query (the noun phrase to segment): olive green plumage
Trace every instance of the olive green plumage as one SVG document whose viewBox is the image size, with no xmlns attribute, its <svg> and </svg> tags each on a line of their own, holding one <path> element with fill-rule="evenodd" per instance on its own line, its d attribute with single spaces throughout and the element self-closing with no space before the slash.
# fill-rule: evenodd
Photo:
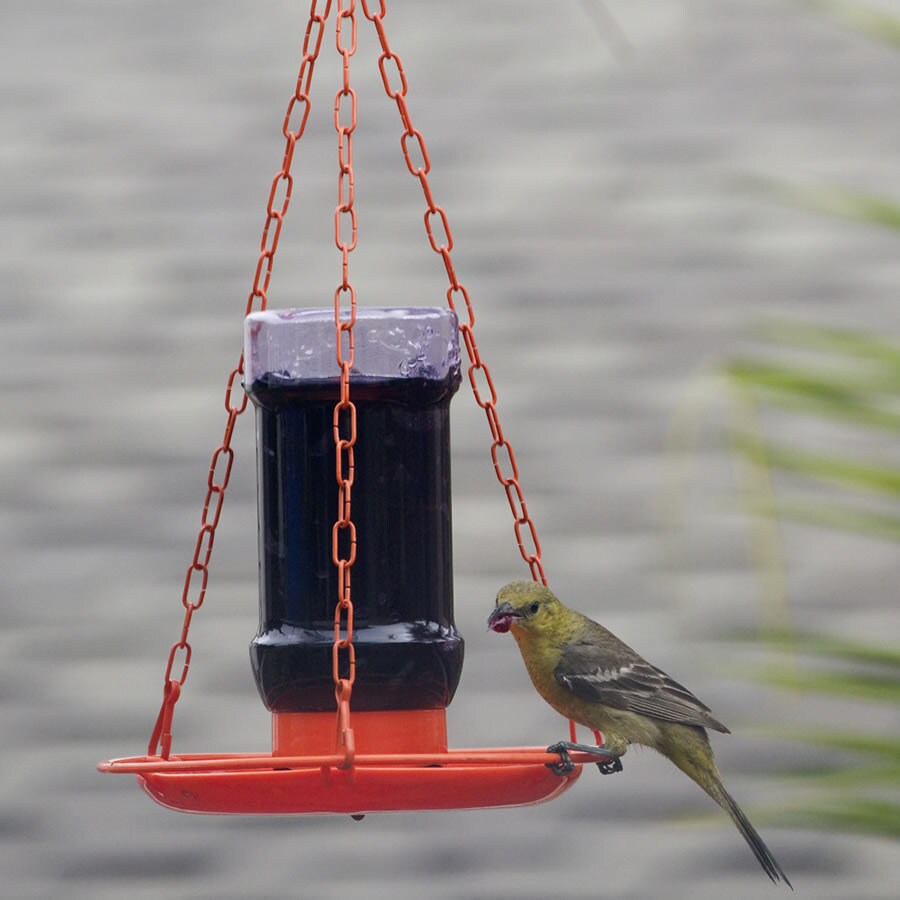
<svg viewBox="0 0 900 900">
<path fill-rule="evenodd" d="M 634 743 L 658 750 L 705 790 L 729 814 L 771 880 L 781 879 L 790 886 L 789 880 L 747 818 L 724 787 L 713 757 L 706 729 L 729 734 L 729 730 L 713 716 L 709 708 L 683 686 L 645 660 L 604 627 L 564 605 L 548 588 L 535 582 L 509 583 L 499 591 L 489 624 L 497 631 L 512 631 L 532 681 L 539 694 L 563 716 L 602 733 L 605 748 L 619 757 Z"/>
</svg>

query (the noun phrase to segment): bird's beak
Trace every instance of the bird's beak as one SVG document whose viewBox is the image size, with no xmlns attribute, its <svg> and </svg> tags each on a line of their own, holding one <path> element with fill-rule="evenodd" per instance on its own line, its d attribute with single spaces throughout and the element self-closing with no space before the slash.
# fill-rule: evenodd
<svg viewBox="0 0 900 900">
<path fill-rule="evenodd" d="M 499 633 L 505 633 L 509 631 L 512 623 L 521 618 L 521 615 L 508 601 L 496 606 L 489 616 L 487 622 L 489 629 Z"/>
</svg>

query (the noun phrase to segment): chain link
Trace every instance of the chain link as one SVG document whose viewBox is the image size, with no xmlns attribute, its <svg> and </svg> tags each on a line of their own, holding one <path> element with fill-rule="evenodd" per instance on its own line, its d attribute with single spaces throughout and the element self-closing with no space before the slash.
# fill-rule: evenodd
<svg viewBox="0 0 900 900">
<path fill-rule="evenodd" d="M 163 701 L 149 742 L 148 755 L 169 759 L 171 749 L 173 712 L 188 674 L 192 652 L 188 637 L 193 614 L 204 602 L 208 584 L 210 559 L 234 460 L 231 444 L 236 420 L 248 406 L 248 396 L 243 389 L 244 359 L 242 353 L 237 365 L 229 374 L 225 392 L 225 408 L 228 415 L 222 441 L 212 455 L 200 524 L 191 561 L 187 569 L 182 594 L 182 601 L 185 611 L 180 637 L 171 647 L 164 675 Z M 272 182 L 266 206 L 266 219 L 262 233 L 259 255 L 244 314 L 265 309 L 274 260 L 285 215 L 289 206 L 293 187 L 291 169 L 296 145 L 305 130 L 310 110 L 309 89 L 332 0 L 327 0 L 321 13 L 317 12 L 318 2 L 313 0 L 302 46 L 302 56 L 294 93 L 289 101 L 282 130 L 286 143 L 281 167 Z"/>
<path fill-rule="evenodd" d="M 341 281 L 334 294 L 334 313 L 336 358 L 340 373 L 340 396 L 333 410 L 333 434 L 335 449 L 335 475 L 338 487 L 338 510 L 332 533 L 332 559 L 337 569 L 338 597 L 334 613 L 334 637 L 332 649 L 332 673 L 338 710 L 337 729 L 337 749 L 345 754 L 342 768 L 352 767 L 355 749 L 350 719 L 350 700 L 356 672 L 355 648 L 353 642 L 353 606 L 351 594 L 351 570 L 356 560 L 357 544 L 356 527 L 352 520 L 352 490 L 355 477 L 355 448 L 357 437 L 357 409 L 350 397 L 350 377 L 355 351 L 356 293 L 349 279 L 349 257 L 357 243 L 357 221 L 354 203 L 353 138 L 357 120 L 357 94 L 350 86 L 350 61 L 357 48 L 357 29 L 356 0 L 337 0 L 336 48 L 342 59 L 343 84 L 336 94 L 334 106 L 334 125 L 337 133 L 338 167 L 338 200 L 334 220 L 335 242 L 341 253 Z"/>
<path fill-rule="evenodd" d="M 424 138 L 413 125 L 406 101 L 408 85 L 400 56 L 390 48 L 383 22 L 386 12 L 384 0 L 378 3 L 378 11 L 372 12 L 368 0 L 361 0 L 364 13 L 374 24 L 382 51 L 378 64 L 386 94 L 396 103 L 403 127 L 401 147 L 409 172 L 419 180 L 426 203 L 424 224 L 430 246 L 442 259 L 448 278 L 447 302 L 460 319 L 459 328 L 469 361 L 468 377 L 476 402 L 485 411 L 492 438 L 491 455 L 496 475 L 505 492 L 513 517 L 515 534 L 520 553 L 530 569 L 533 578 L 546 584 L 547 580 L 541 559 L 541 548 L 536 528 L 530 516 L 519 480 L 519 474 L 513 447 L 503 432 L 497 407 L 498 397 L 489 368 L 481 357 L 474 333 L 475 315 L 468 292 L 456 275 L 451 256 L 453 237 L 446 213 L 434 200 L 428 178 L 431 166 Z"/>
</svg>

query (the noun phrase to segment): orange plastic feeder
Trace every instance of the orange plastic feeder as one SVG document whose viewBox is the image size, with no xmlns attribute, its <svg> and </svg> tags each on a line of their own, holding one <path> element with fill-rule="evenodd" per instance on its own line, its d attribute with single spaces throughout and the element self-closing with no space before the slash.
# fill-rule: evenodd
<svg viewBox="0 0 900 900">
<path fill-rule="evenodd" d="M 430 163 L 422 135 L 413 127 L 406 102 L 407 82 L 399 57 L 387 44 L 384 1 L 374 13 L 362 2 L 363 13 L 374 24 L 382 50 L 378 64 L 387 94 L 396 103 L 403 127 L 401 145 L 408 169 L 423 187 L 427 239 L 448 273 L 448 308 L 358 310 L 348 261 L 356 243 L 352 143 L 356 122 L 356 96 L 349 82 L 350 60 L 356 49 L 357 4 L 337 1 L 336 45 L 343 62 L 343 83 L 335 97 L 339 198 L 335 214 L 335 241 L 341 253 L 341 279 L 329 310 L 267 311 L 267 293 L 283 219 L 291 200 L 293 152 L 308 120 L 310 84 L 331 3 L 320 13 L 312 2 L 297 82 L 284 119 L 285 156 L 272 184 L 258 262 L 246 308 L 245 350 L 228 379 L 225 397 L 227 417 L 223 440 L 212 456 L 198 534 L 183 586 L 183 627 L 167 658 L 162 703 L 146 755 L 99 763 L 100 772 L 131 774 L 157 803 L 184 812 L 227 814 L 314 814 L 519 806 L 550 800 L 566 790 L 596 756 L 573 751 L 574 769 L 560 776 L 548 767 L 560 757 L 539 747 L 448 750 L 445 712 L 459 681 L 464 647 L 453 618 L 450 500 L 449 404 L 461 380 L 460 335 L 468 360 L 468 382 L 491 427 L 491 460 L 511 508 L 518 547 L 534 578 L 545 580 L 537 532 L 526 507 L 513 450 L 500 425 L 496 388 L 476 344 L 472 303 L 451 262 L 452 236 L 445 211 L 434 202 L 428 179 Z M 251 662 L 260 696 L 273 715 L 272 752 L 253 754 L 173 754 L 172 717 L 191 664 L 190 625 L 206 596 L 210 557 L 234 458 L 231 442 L 236 421 L 248 404 L 252 398 L 257 418 L 260 585 L 260 630 L 251 645 Z"/>
<path fill-rule="evenodd" d="M 338 813 L 358 815 L 374 812 L 521 806 L 545 801 L 560 795 L 579 777 L 581 765 L 565 776 L 555 776 L 545 764 L 559 759 L 541 748 L 462 750 L 447 750 L 444 710 L 356 713 L 351 718 L 358 747 L 352 766 L 343 769 L 344 755 L 335 753 L 335 717 L 333 713 L 274 715 L 272 754 L 197 754 L 173 756 L 166 760 L 151 756 L 116 760 L 101 764 L 100 771 L 136 774 L 145 792 L 163 806 L 183 812 L 227 814 L 315 814 Z"/>
</svg>

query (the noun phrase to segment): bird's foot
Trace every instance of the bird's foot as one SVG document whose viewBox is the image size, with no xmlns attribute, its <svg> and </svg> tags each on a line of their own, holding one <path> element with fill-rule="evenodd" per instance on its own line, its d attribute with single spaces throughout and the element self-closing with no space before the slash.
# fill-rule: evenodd
<svg viewBox="0 0 900 900">
<path fill-rule="evenodd" d="M 574 770 L 575 764 L 569 755 L 570 750 L 606 757 L 603 762 L 597 762 L 598 768 L 602 774 L 612 774 L 623 770 L 621 759 L 604 746 L 594 746 L 575 743 L 568 741 L 560 741 L 546 748 L 548 753 L 557 753 L 560 757 L 560 762 L 546 764 L 554 774 L 562 776 Z"/>
<path fill-rule="evenodd" d="M 546 767 L 550 769 L 553 773 L 559 776 L 567 774 L 573 770 L 575 766 L 568 753 L 568 750 L 572 745 L 565 741 L 548 746 L 547 753 L 557 753 L 560 757 L 559 763 L 547 763 Z"/>
<path fill-rule="evenodd" d="M 615 757 L 606 762 L 599 762 L 596 764 L 600 772 L 605 775 L 617 773 L 623 771 L 623 765 L 620 757 Z"/>
</svg>

